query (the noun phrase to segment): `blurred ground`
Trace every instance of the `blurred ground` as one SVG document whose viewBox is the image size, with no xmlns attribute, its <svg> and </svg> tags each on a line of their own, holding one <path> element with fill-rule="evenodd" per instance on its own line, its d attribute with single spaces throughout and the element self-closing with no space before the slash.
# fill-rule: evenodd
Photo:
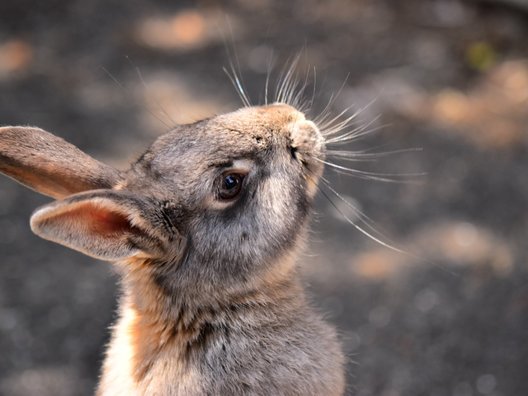
<svg viewBox="0 0 528 396">
<path fill-rule="evenodd" d="M 245 86 L 254 102 L 262 101 L 270 54 L 277 59 L 275 74 L 291 55 L 305 48 L 300 67 L 312 65 L 317 69 L 316 114 L 349 76 L 331 110 L 338 111 L 351 105 L 358 110 L 374 100 L 359 119 L 385 128 L 345 148 L 349 150 L 420 148 L 424 150 L 380 158 L 374 163 L 350 163 L 360 169 L 387 173 L 426 172 L 416 183 L 384 183 L 326 172 L 336 189 L 374 220 L 385 235 L 420 258 L 398 254 L 363 237 L 323 196 L 319 197 L 310 250 L 303 259 L 314 301 L 340 328 L 350 362 L 348 369 L 349 393 L 364 396 L 470 396 L 474 395 L 527 396 L 528 338 L 528 273 L 527 269 L 528 201 L 528 18 L 525 1 L 387 0 L 274 1 L 270 0 L 175 2 L 137 0 L 49 1 L 0 1 L 0 124 L 34 124 L 60 135 L 98 158 L 122 167 L 170 125 L 237 108 L 241 104 L 221 68 L 229 64 L 221 31 L 237 50 Z M 32 236 L 27 221 L 32 210 L 47 200 L 5 178 L 0 179 L 0 395 L 89 395 L 93 391 L 115 305 L 115 279 L 107 266 Z M 357 216 L 334 196 L 334 203 L 349 216 Z M 103 69 L 107 69 L 122 85 L 116 84 Z"/>
</svg>

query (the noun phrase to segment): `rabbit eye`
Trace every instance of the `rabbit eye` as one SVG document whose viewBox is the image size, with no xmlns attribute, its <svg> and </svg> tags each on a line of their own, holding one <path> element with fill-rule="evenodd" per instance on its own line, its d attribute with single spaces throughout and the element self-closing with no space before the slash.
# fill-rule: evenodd
<svg viewBox="0 0 528 396">
<path fill-rule="evenodd" d="M 235 173 L 231 173 L 227 174 L 221 175 L 221 179 L 218 194 L 219 198 L 223 200 L 229 200 L 234 198 L 240 193 L 242 185 L 244 179 L 244 175 L 239 174 Z"/>
</svg>

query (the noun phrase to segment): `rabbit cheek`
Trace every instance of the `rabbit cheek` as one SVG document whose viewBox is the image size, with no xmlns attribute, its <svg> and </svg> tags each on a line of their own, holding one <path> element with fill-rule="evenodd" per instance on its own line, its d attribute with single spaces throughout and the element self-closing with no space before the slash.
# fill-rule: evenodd
<svg viewBox="0 0 528 396">
<path fill-rule="evenodd" d="M 259 228 L 262 233 L 261 237 L 268 245 L 266 250 L 273 258 L 291 249 L 296 243 L 299 231 L 303 226 L 310 210 L 310 203 L 306 195 L 305 188 L 301 182 L 293 183 L 289 181 L 285 174 L 276 178 L 269 179 L 267 185 L 267 191 L 262 194 L 268 198 L 262 199 L 258 202 L 257 213 L 256 218 L 259 219 Z"/>
</svg>

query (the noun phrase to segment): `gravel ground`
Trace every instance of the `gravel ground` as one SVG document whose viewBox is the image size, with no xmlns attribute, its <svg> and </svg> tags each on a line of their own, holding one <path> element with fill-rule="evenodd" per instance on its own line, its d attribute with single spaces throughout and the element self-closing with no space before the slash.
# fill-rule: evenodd
<svg viewBox="0 0 528 396">
<path fill-rule="evenodd" d="M 329 191 L 319 196 L 309 251 L 301 258 L 314 303 L 339 327 L 350 362 L 348 368 L 349 395 L 472 396 L 527 396 L 525 376 L 528 363 L 528 281 L 526 240 L 528 233 L 528 180 L 524 172 L 528 169 L 528 15 L 524 1 L 390 0 L 297 0 L 287 1 L 257 0 L 181 2 L 96 0 L 48 1 L 0 1 L 0 124 L 35 124 L 67 139 L 96 157 L 122 169 L 171 124 L 190 121 L 237 108 L 241 104 L 222 69 L 231 59 L 240 69 L 248 94 L 255 103 L 262 102 L 267 71 L 273 55 L 272 78 L 300 51 L 299 78 L 303 81 L 306 70 L 316 69 L 314 115 L 321 111 L 334 93 L 341 91 L 329 108 L 334 112 L 364 109 L 358 117 L 358 125 L 370 125 L 374 132 L 342 149 L 382 151 L 420 149 L 377 158 L 376 162 L 342 163 L 364 171 L 392 174 L 423 173 L 407 182 L 389 183 L 326 172 L 335 189 L 374 221 L 384 240 L 408 252 L 401 254 L 369 239 L 345 219 L 345 215 L 363 227 L 362 216 Z M 93 392 L 115 308 L 116 280 L 109 266 L 32 236 L 27 221 L 33 209 L 49 200 L 0 177 L 0 395 L 88 395 Z"/>
</svg>

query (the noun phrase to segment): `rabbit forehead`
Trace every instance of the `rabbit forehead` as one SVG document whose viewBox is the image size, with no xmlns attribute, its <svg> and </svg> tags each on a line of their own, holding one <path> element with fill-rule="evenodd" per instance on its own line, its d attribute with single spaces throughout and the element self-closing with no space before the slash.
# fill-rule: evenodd
<svg viewBox="0 0 528 396">
<path fill-rule="evenodd" d="M 261 132 L 268 136 L 288 134 L 289 125 L 297 121 L 304 120 L 304 115 L 294 108 L 285 104 L 277 103 L 272 105 L 244 108 L 240 109 L 234 112 L 217 117 L 218 123 L 227 127 L 238 127 L 237 129 L 243 132 Z"/>
<path fill-rule="evenodd" d="M 237 158 L 254 158 L 266 156 L 271 148 L 278 146 L 285 146 L 289 139 L 293 124 L 297 121 L 305 117 L 291 106 L 277 104 L 268 106 L 245 108 L 226 114 L 192 124 L 179 126 L 169 133 L 159 138 L 150 148 L 145 159 L 162 172 L 170 169 L 192 167 L 194 171 L 203 170 L 212 165 L 225 163 Z"/>
</svg>

